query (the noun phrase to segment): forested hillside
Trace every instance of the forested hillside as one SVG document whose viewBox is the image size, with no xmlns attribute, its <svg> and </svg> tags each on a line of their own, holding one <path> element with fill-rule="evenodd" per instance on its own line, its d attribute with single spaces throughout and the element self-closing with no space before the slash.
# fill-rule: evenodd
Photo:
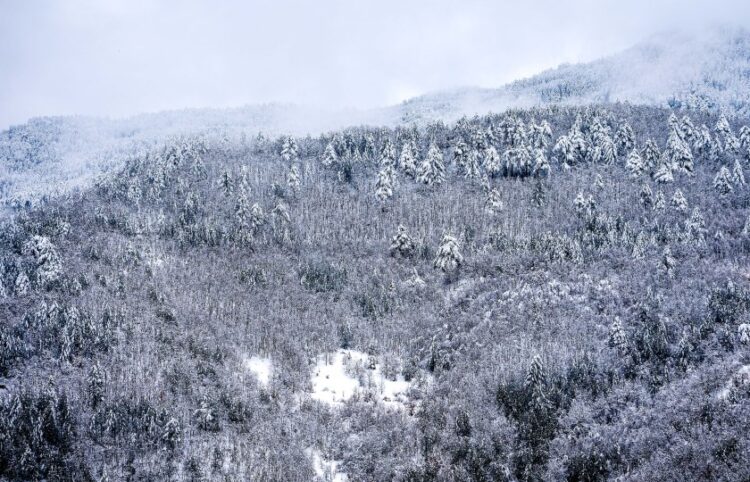
<svg viewBox="0 0 750 482">
<path fill-rule="evenodd" d="M 691 111 L 609 104 L 590 107 L 548 107 L 414 127 L 381 128 L 357 127 L 313 137 L 248 137 L 244 143 L 198 136 L 177 137 L 133 153 L 119 170 L 100 177 L 92 187 L 46 199 L 36 207 L 18 207 L 0 230 L 0 480 L 334 480 L 367 481 L 748 480 L 750 441 L 750 193 L 744 179 L 750 157 L 749 121 Z"/>
</svg>

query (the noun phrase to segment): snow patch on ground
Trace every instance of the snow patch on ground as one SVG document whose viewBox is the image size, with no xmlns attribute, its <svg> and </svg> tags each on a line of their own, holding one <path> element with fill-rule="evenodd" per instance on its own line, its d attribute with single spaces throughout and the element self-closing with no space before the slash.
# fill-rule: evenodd
<svg viewBox="0 0 750 482">
<path fill-rule="evenodd" d="M 401 410 L 406 408 L 409 401 L 408 393 L 414 384 L 413 381 L 406 381 L 400 373 L 395 376 L 387 377 L 383 372 L 383 365 L 378 358 L 355 350 L 341 349 L 333 353 L 329 353 L 319 356 L 312 375 L 312 399 L 325 403 L 332 406 L 337 406 L 356 396 L 366 400 L 371 400 L 382 404 L 387 407 Z"/>
<path fill-rule="evenodd" d="M 347 474 L 338 471 L 338 467 L 341 461 L 330 460 L 325 458 L 319 450 L 310 448 L 306 450 L 306 454 L 311 458 L 316 476 L 318 480 L 328 482 L 346 482 L 349 480 Z"/>
<path fill-rule="evenodd" d="M 266 387 L 270 382 L 270 380 L 273 369 L 272 360 L 266 357 L 253 356 L 251 357 L 247 357 L 244 361 L 245 368 L 251 372 L 255 377 L 260 385 Z"/>
<path fill-rule="evenodd" d="M 735 373 L 725 386 L 717 395 L 718 398 L 723 400 L 729 398 L 732 392 L 736 390 L 747 389 L 750 387 L 750 365 L 744 365 Z"/>
</svg>

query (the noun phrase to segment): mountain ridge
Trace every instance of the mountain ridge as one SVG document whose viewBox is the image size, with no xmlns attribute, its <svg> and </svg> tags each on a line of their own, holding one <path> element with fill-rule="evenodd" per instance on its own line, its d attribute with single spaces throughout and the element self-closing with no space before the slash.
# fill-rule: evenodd
<svg viewBox="0 0 750 482">
<path fill-rule="evenodd" d="M 657 34 L 627 49 L 593 61 L 573 64 L 566 63 L 523 79 L 516 80 L 497 88 L 461 88 L 419 96 L 401 103 L 401 117 L 406 123 L 439 118 L 455 118 L 489 111 L 498 112 L 509 109 L 559 104 L 572 105 L 599 103 L 624 102 L 700 110 L 720 110 L 730 114 L 735 113 L 746 116 L 750 110 L 750 34 L 746 28 L 725 26 L 696 33 L 673 31 Z"/>
</svg>

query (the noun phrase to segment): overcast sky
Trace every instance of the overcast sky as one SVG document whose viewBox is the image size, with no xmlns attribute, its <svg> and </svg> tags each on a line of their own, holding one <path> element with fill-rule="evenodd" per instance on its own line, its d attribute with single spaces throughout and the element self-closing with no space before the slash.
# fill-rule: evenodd
<svg viewBox="0 0 750 482">
<path fill-rule="evenodd" d="M 656 32 L 675 28 L 692 29 L 717 23 L 750 24 L 750 1 L 640 0 L 554 0 L 494 1 L 446 0 L 420 1 L 396 0 L 223 1 L 165 0 L 0 0 L 0 129 L 38 115 L 88 114 L 118 117 L 137 113 L 189 107 L 223 107 L 273 101 L 362 108 L 392 104 L 421 93 L 461 86 L 493 87 L 564 62 L 586 61 L 620 50 Z"/>
</svg>

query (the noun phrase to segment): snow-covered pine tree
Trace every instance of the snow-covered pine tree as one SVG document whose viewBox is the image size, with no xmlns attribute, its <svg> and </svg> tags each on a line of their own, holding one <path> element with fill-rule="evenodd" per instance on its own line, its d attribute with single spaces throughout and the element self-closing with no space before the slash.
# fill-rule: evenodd
<svg viewBox="0 0 750 482">
<path fill-rule="evenodd" d="M 321 162 L 324 167 L 330 167 L 337 162 L 338 158 L 335 147 L 332 141 L 327 144 L 322 157 Z"/>
<path fill-rule="evenodd" d="M 286 136 L 282 142 L 281 156 L 285 162 L 289 163 L 296 160 L 299 157 L 298 148 L 296 141 L 292 136 Z"/>
<path fill-rule="evenodd" d="M 652 207 L 654 203 L 653 193 L 650 187 L 647 183 L 644 183 L 641 188 L 639 196 L 640 201 L 644 208 L 648 209 Z"/>
<path fill-rule="evenodd" d="M 734 164 L 732 171 L 732 181 L 736 186 L 740 187 L 745 185 L 746 183 L 742 166 L 739 159 L 735 159 Z"/>
<path fill-rule="evenodd" d="M 17 296 L 22 296 L 28 294 L 30 289 L 30 281 L 27 275 L 23 270 L 17 276 L 14 285 L 14 291 Z"/>
<path fill-rule="evenodd" d="M 729 170 L 726 166 L 722 166 L 719 171 L 716 175 L 713 182 L 713 187 L 721 196 L 725 196 L 733 192 L 732 179 L 731 174 Z"/>
<path fill-rule="evenodd" d="M 740 148 L 740 153 L 743 159 L 750 160 L 750 126 L 745 125 L 740 128 L 739 134 Z"/>
<path fill-rule="evenodd" d="M 288 171 L 286 181 L 288 186 L 294 193 L 298 193 L 300 188 L 301 183 L 299 170 L 296 165 L 292 165 Z"/>
<path fill-rule="evenodd" d="M 537 178 L 532 191 L 532 202 L 535 206 L 539 208 L 543 207 L 546 201 L 546 195 L 543 182 L 541 178 Z"/>
<path fill-rule="evenodd" d="M 62 274 L 62 263 L 55 247 L 47 236 L 34 235 L 24 246 L 24 254 L 30 255 L 35 259 L 36 265 L 35 274 L 37 282 L 41 287 L 58 280 Z"/>
<path fill-rule="evenodd" d="M 741 151 L 741 143 L 737 137 L 730 133 L 724 139 L 724 153 L 728 156 L 738 156 Z"/>
<path fill-rule="evenodd" d="M 451 273 L 457 270 L 463 263 L 463 257 L 460 251 L 460 245 L 457 239 L 449 234 L 445 234 L 437 251 L 437 254 L 433 262 L 434 269 L 439 269 L 446 273 Z"/>
<path fill-rule="evenodd" d="M 247 166 L 243 165 L 240 169 L 239 179 L 237 185 L 239 190 L 247 195 L 249 195 L 251 191 L 251 184 L 249 170 Z"/>
<path fill-rule="evenodd" d="M 283 243 L 289 242 L 291 235 L 290 227 L 291 221 L 291 217 L 286 204 L 281 201 L 278 201 L 271 213 L 273 233 L 274 233 L 275 238 Z"/>
<path fill-rule="evenodd" d="M 628 122 L 624 122 L 617 130 L 615 136 L 615 140 L 618 156 L 623 156 L 633 151 L 635 144 L 635 136 L 632 128 Z"/>
<path fill-rule="evenodd" d="M 655 182 L 659 184 L 663 184 L 670 183 L 674 181 L 674 177 L 672 173 L 672 169 L 669 162 L 662 161 L 659 165 L 654 171 L 652 177 Z"/>
<path fill-rule="evenodd" d="M 710 150 L 713 143 L 711 135 L 709 128 L 705 125 L 701 125 L 701 127 L 694 132 L 693 147 L 699 155 L 704 156 L 708 154 Z"/>
<path fill-rule="evenodd" d="M 658 163 L 661 158 L 661 153 L 658 148 L 655 142 L 651 139 L 647 139 L 644 147 L 642 156 L 647 170 L 651 171 L 656 168 Z"/>
<path fill-rule="evenodd" d="M 530 142 L 530 147 L 533 149 L 539 149 L 546 150 L 552 138 L 552 133 L 550 125 L 545 119 L 539 125 L 533 122 L 529 125 L 529 133 L 528 137 Z"/>
<path fill-rule="evenodd" d="M 225 169 L 222 173 L 219 183 L 220 186 L 223 191 L 225 196 L 230 196 L 233 190 L 234 185 L 234 181 L 230 172 Z"/>
<path fill-rule="evenodd" d="M 576 197 L 574 201 L 574 209 L 576 213 L 579 217 L 591 218 L 595 214 L 596 210 L 596 202 L 591 194 L 586 198 L 581 191 L 579 192 Z"/>
<path fill-rule="evenodd" d="M 253 232 L 255 232 L 264 225 L 266 221 L 265 214 L 262 208 L 258 203 L 254 203 L 250 210 L 249 222 L 249 226 Z"/>
<path fill-rule="evenodd" d="M 688 208 L 688 204 L 687 200 L 681 190 L 677 189 L 674 193 L 671 199 L 670 204 L 673 208 L 679 212 L 686 212 Z"/>
<path fill-rule="evenodd" d="M 544 118 L 539 125 L 539 137 L 541 138 L 541 142 L 537 142 L 536 148 L 547 149 L 551 142 L 552 138 L 552 130 L 549 122 Z"/>
<path fill-rule="evenodd" d="M 649 239 L 645 232 L 641 230 L 636 237 L 633 244 L 633 248 L 631 254 L 634 259 L 639 259 L 645 257 L 646 249 L 649 243 Z"/>
<path fill-rule="evenodd" d="M 662 262 L 662 267 L 670 278 L 674 276 L 674 270 L 676 266 L 676 260 L 672 254 L 671 248 L 667 245 L 663 250 L 661 264 Z"/>
<path fill-rule="evenodd" d="M 580 116 L 571 129 L 568 135 L 573 150 L 573 154 L 575 159 L 575 163 L 584 162 L 589 154 L 590 147 L 581 129 Z"/>
<path fill-rule="evenodd" d="M 386 138 L 380 153 L 380 167 L 386 167 L 395 168 L 396 151 L 394 146 L 390 139 Z"/>
<path fill-rule="evenodd" d="M 400 224 L 397 229 L 397 234 L 392 239 L 390 247 L 390 252 L 393 256 L 397 255 L 402 257 L 409 258 L 415 253 L 416 247 L 415 243 L 409 235 L 406 227 Z"/>
<path fill-rule="evenodd" d="M 364 137 L 363 156 L 369 160 L 374 159 L 376 151 L 375 142 L 374 138 L 371 132 L 367 132 Z"/>
<path fill-rule="evenodd" d="M 628 156 L 626 163 L 626 168 L 629 172 L 632 178 L 639 178 L 646 170 L 646 164 L 636 150 L 632 150 Z"/>
<path fill-rule="evenodd" d="M 104 371 L 98 362 L 95 362 L 90 369 L 87 376 L 87 392 L 90 404 L 93 409 L 96 409 L 104 399 L 105 376 Z"/>
<path fill-rule="evenodd" d="M 536 354 L 533 358 L 526 376 L 525 385 L 530 392 L 531 396 L 532 405 L 534 409 L 539 411 L 546 410 L 549 406 L 549 401 L 546 395 L 546 371 L 540 356 Z"/>
<path fill-rule="evenodd" d="M 502 197 L 500 191 L 496 188 L 492 188 L 487 191 L 487 198 L 485 203 L 485 207 L 488 212 L 493 213 L 497 213 L 503 210 L 503 204 Z"/>
<path fill-rule="evenodd" d="M 608 346 L 617 350 L 623 356 L 627 351 L 627 336 L 621 322 L 620 317 L 615 317 L 614 321 L 610 327 L 608 339 Z"/>
<path fill-rule="evenodd" d="M 568 166 L 569 167 L 575 165 L 576 161 L 574 148 L 572 143 L 567 135 L 561 135 L 558 139 L 553 149 L 553 152 L 559 154 L 559 160 L 563 166 L 563 167 Z"/>
<path fill-rule="evenodd" d="M 539 178 L 543 178 L 548 177 L 551 171 L 551 167 L 543 149 L 535 149 L 534 154 L 534 166 L 532 172 L 533 176 Z"/>
<path fill-rule="evenodd" d="M 393 195 L 393 170 L 387 166 L 383 166 L 378 173 L 378 177 L 375 188 L 375 193 L 380 202 L 384 203 L 390 199 Z"/>
<path fill-rule="evenodd" d="M 600 172 L 595 175 L 594 183 L 594 187 L 599 191 L 603 190 L 605 186 L 604 180 Z"/>
<path fill-rule="evenodd" d="M 452 151 L 453 161 L 459 174 L 464 174 L 468 155 L 469 148 L 462 138 L 459 138 L 456 143 L 453 147 Z"/>
<path fill-rule="evenodd" d="M 693 142 L 696 134 L 696 130 L 690 118 L 686 115 L 684 115 L 681 120 L 680 125 L 680 131 L 681 135 L 685 141 L 689 144 Z"/>
<path fill-rule="evenodd" d="M 235 208 L 235 212 L 236 226 L 235 231 L 237 234 L 237 239 L 241 244 L 248 245 L 252 242 L 252 233 L 251 226 L 252 208 L 247 195 L 244 191 L 240 191 Z"/>
<path fill-rule="evenodd" d="M 665 197 L 661 189 L 659 189 L 656 194 L 654 198 L 654 204 L 653 209 L 657 211 L 662 211 L 666 206 L 666 202 Z"/>
<path fill-rule="evenodd" d="M 503 175 L 507 177 L 525 177 L 531 175 L 533 166 L 532 167 L 530 152 L 523 146 L 507 149 L 502 156 Z"/>
<path fill-rule="evenodd" d="M 738 326 L 738 338 L 741 344 L 747 345 L 750 344 L 750 323 L 743 323 Z"/>
<path fill-rule="evenodd" d="M 422 183 L 428 185 L 441 185 L 445 178 L 445 168 L 443 162 L 443 156 L 440 150 L 434 142 L 432 142 L 424 159 L 420 164 L 417 173 L 417 180 Z"/>
<path fill-rule="evenodd" d="M 527 134 L 525 125 L 523 121 L 516 117 L 514 117 L 509 129 L 508 134 L 508 143 L 511 148 L 516 148 L 526 144 L 527 138 Z"/>
<path fill-rule="evenodd" d="M 717 135 L 723 137 L 731 134 L 731 128 L 726 116 L 722 113 L 716 124 L 714 129 Z"/>
<path fill-rule="evenodd" d="M 466 157 L 464 168 L 464 174 L 467 179 L 474 180 L 478 179 L 480 175 L 480 156 L 478 150 L 474 147 L 470 147 Z"/>
<path fill-rule="evenodd" d="M 744 236 L 750 236 L 750 215 L 748 215 L 743 226 L 741 233 Z"/>
<path fill-rule="evenodd" d="M 483 162 L 484 168 L 488 176 L 494 178 L 500 175 L 502 171 L 501 160 L 499 155 L 497 151 L 493 145 L 489 145 L 484 151 Z"/>
<path fill-rule="evenodd" d="M 670 163 L 672 168 L 685 173 L 689 175 L 693 175 L 693 156 L 689 146 L 682 137 L 678 129 L 670 128 L 669 134 L 666 147 L 665 154 Z"/>
<path fill-rule="evenodd" d="M 694 207 L 690 217 L 684 222 L 685 238 L 696 245 L 702 245 L 705 241 L 705 236 L 706 232 L 705 221 L 698 207 Z"/>
<path fill-rule="evenodd" d="M 416 176 L 417 165 L 416 164 L 416 149 L 411 139 L 404 141 L 399 158 L 399 168 L 408 176 L 412 178 Z"/>
</svg>

